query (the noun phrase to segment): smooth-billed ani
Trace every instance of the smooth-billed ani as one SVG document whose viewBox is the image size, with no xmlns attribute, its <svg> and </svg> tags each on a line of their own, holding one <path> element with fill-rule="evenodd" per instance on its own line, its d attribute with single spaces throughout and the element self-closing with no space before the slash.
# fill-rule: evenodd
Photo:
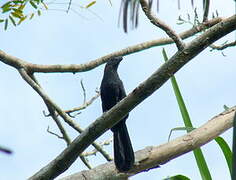
<svg viewBox="0 0 236 180">
<path fill-rule="evenodd" d="M 118 102 L 126 96 L 125 90 L 122 82 L 117 72 L 118 67 L 123 58 L 121 57 L 117 57 L 110 59 L 107 63 L 104 70 L 104 74 L 101 85 L 100 90 L 101 94 L 102 106 L 103 112 L 107 111 L 117 104 Z M 111 128 L 114 138 L 114 159 L 116 167 L 120 172 L 125 172 L 131 169 L 134 163 L 134 154 L 132 146 L 128 132 L 125 122 L 128 117 L 128 114 L 126 117 L 121 120 L 115 125 Z"/>
</svg>

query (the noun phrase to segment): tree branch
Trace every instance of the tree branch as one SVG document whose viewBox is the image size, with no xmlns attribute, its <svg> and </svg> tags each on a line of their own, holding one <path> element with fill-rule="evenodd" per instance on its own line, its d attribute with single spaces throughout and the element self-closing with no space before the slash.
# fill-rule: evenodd
<svg viewBox="0 0 236 180">
<path fill-rule="evenodd" d="M 83 131 L 83 129 L 68 116 L 58 105 L 53 102 L 50 98 L 39 85 L 32 80 L 24 68 L 23 68 L 18 69 L 18 70 L 22 77 L 37 93 L 41 96 L 45 103 L 51 107 L 53 107 L 57 112 L 65 121 L 67 123 L 73 128 L 79 132 L 80 133 L 84 132 Z M 91 144 L 105 157 L 107 161 L 111 161 L 112 159 L 108 153 L 102 149 L 102 148 L 98 143 L 94 142 Z"/>
<path fill-rule="evenodd" d="M 79 111 L 84 109 L 93 103 L 100 95 L 99 91 L 98 93 L 97 91 L 95 96 L 94 96 L 89 100 L 84 102 L 81 106 L 73 108 L 73 109 L 66 110 L 64 111 L 68 114 L 70 114 L 74 112 Z"/>
<path fill-rule="evenodd" d="M 79 179 L 94 180 L 105 179 L 109 180 L 110 179 L 124 179 L 144 171 L 159 167 L 167 162 L 193 150 L 207 143 L 217 137 L 224 132 L 233 126 L 233 121 L 234 115 L 236 111 L 236 106 L 228 110 L 223 112 L 216 116 L 200 127 L 183 136 L 177 138 L 167 143 L 157 146 L 151 146 L 144 149 L 140 150 L 135 153 L 136 161 L 134 166 L 130 172 L 126 174 L 118 173 L 115 169 L 114 163 L 106 163 L 98 166 L 91 170 L 83 171 L 79 172 L 63 178 L 60 180 L 75 180 Z"/>
<path fill-rule="evenodd" d="M 178 49 L 178 50 L 182 50 L 184 48 L 184 44 L 183 42 L 177 33 L 173 32 L 175 31 L 173 30 L 166 24 L 159 19 L 153 14 L 149 5 L 147 1 L 145 0 L 140 0 L 140 3 L 143 10 L 145 14 L 150 21 L 151 23 L 165 31 L 168 36 L 174 41 Z"/>
<path fill-rule="evenodd" d="M 60 121 L 60 120 L 56 114 L 55 110 L 52 109 L 54 108 L 51 108 L 47 103 L 46 106 L 47 106 L 49 111 L 50 111 L 50 115 L 55 122 L 60 131 L 62 135 L 62 139 L 64 139 L 67 144 L 68 147 L 71 142 L 70 138 L 67 133 L 65 129 Z"/>
<path fill-rule="evenodd" d="M 90 70 L 97 67 L 102 64 L 108 61 L 110 58 L 118 56 L 125 56 L 131 54 L 136 53 L 143 50 L 155 47 L 164 45 L 171 44 L 174 42 L 171 38 L 163 38 L 155 40 L 149 41 L 148 41 L 132 46 L 131 46 L 109 54 L 95 60 L 93 60 L 87 63 L 83 64 L 58 65 L 47 65 L 33 64 L 25 61 L 13 56 L 9 55 L 0 49 L 0 61 L 17 69 L 24 68 L 25 68 L 27 72 L 31 72 L 54 73 L 72 73 L 89 71 Z M 190 37 L 208 28 L 213 26 L 218 23 L 222 21 L 222 18 L 215 18 L 211 20 L 210 20 L 190 29 L 179 34 L 179 36 L 183 39 L 189 38 Z"/>
<path fill-rule="evenodd" d="M 145 99 L 151 95 L 155 91 L 161 87 L 170 77 L 180 69 L 193 58 L 211 44 L 227 34 L 235 30 L 236 28 L 236 15 L 232 15 L 234 16 L 229 17 L 208 30 L 185 46 L 183 50 L 179 51 L 174 55 L 164 64 L 145 81 L 136 88 L 126 97 L 118 103 L 112 108 L 106 112 L 93 123 L 88 126 L 71 144 L 68 148 L 67 148 L 51 162 L 40 170 L 34 175 L 29 179 L 42 179 L 46 180 L 48 179 L 52 179 L 56 177 L 67 169 L 77 158 L 92 142 L 115 124 L 124 117 L 133 109 Z"/>
<path fill-rule="evenodd" d="M 233 41 L 233 42 L 222 44 L 224 45 L 218 45 L 218 46 L 213 44 L 210 46 L 212 49 L 213 50 L 223 50 L 229 47 L 233 47 L 236 46 L 236 41 Z"/>
<path fill-rule="evenodd" d="M 57 117 L 55 109 L 53 108 L 43 99 L 45 104 L 47 107 L 50 114 L 49 114 L 55 122 L 60 131 L 62 135 L 62 139 L 64 139 L 67 144 L 67 147 L 71 142 L 70 138 L 65 129 L 60 121 L 61 120 Z M 22 70 L 24 69 L 19 70 L 20 73 L 21 75 L 24 79 L 28 79 L 28 81 L 29 83 L 34 82 L 36 87 L 37 84 L 38 88 L 40 87 L 41 87 L 41 86 L 34 75 L 35 74 L 29 74 L 26 72 L 20 72 Z M 49 128 L 47 131 L 52 134 L 53 134 L 53 133 L 49 131 Z M 56 135 L 55 133 L 54 135 Z M 59 135 L 58 137 L 60 137 Z"/>
<path fill-rule="evenodd" d="M 98 153 L 97 149 L 94 149 L 94 150 L 87 152 L 83 152 L 82 154 L 84 157 L 94 155 L 96 155 L 97 151 Z M 104 142 L 99 143 L 100 146 L 102 147 L 106 145 L 110 145 L 110 144 L 113 140 L 112 136 L 110 139 L 109 137 L 109 139 L 104 141 Z"/>
</svg>

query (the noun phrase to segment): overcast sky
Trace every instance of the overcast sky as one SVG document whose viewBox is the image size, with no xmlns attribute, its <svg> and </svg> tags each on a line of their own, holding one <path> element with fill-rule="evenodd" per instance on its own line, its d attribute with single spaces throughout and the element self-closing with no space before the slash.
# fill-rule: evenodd
<svg viewBox="0 0 236 180">
<path fill-rule="evenodd" d="M 52 9 L 67 9 L 66 5 L 50 5 L 51 10 L 43 11 L 41 16 L 25 22 L 17 27 L 10 26 L 6 32 L 1 25 L 0 36 L 1 42 L 0 49 L 11 55 L 15 56 L 29 62 L 41 64 L 78 64 L 88 62 L 112 52 L 149 40 L 160 38 L 166 36 L 161 30 L 155 27 L 140 13 L 140 21 L 138 29 L 131 30 L 126 35 L 118 24 L 118 17 L 120 1 L 112 1 L 112 7 L 108 1 L 99 1 L 91 8 L 91 12 L 74 5 L 68 14 Z M 48 125 L 53 132 L 59 132 L 51 118 L 45 118 L 42 111 L 47 110 L 42 100 L 35 91 L 24 82 L 15 69 L 0 62 L 0 80 L 2 84 L 0 90 L 1 108 L 0 124 L 0 144 L 10 148 L 15 152 L 12 156 L 0 153 L 0 179 L 9 180 L 24 180 L 32 175 L 54 158 L 66 147 L 66 143 L 46 132 Z M 194 127 L 198 127 L 214 116 L 223 111 L 223 105 L 234 106 L 236 89 L 235 82 L 236 57 L 234 48 L 223 51 L 226 56 L 222 56 L 221 52 L 215 51 L 211 52 L 207 49 L 196 57 L 176 74 L 177 79 L 192 120 Z M 134 149 L 136 151 L 151 145 L 159 145 L 167 142 L 169 133 L 172 128 L 184 126 L 181 117 L 170 82 L 168 82 L 131 112 L 127 122 Z M 95 95 L 95 90 L 100 86 L 104 65 L 90 71 L 76 74 L 35 74 L 44 89 L 53 100 L 64 109 L 69 109 L 81 105 L 83 101 L 83 94 L 79 81 L 83 80 L 88 99 Z M 133 54 L 125 57 L 120 66 L 119 71 L 120 76 L 124 83 L 127 93 L 131 91 L 154 72 L 163 62 L 161 53 L 162 47 L 158 47 Z M 191 152 L 171 161 L 157 169 L 134 176 L 131 180 L 154 179 L 159 179 L 178 174 L 183 174 L 194 180 L 201 179 L 192 153 Z M 229 179 L 229 171 L 220 149 L 215 142 L 211 142 L 202 148 L 214 180 Z M 176 24 L 176 18 L 181 14 L 185 18 L 187 13 L 192 14 L 193 10 L 190 3 L 182 2 L 180 11 L 177 7 L 177 2 L 170 0 L 160 2 L 160 11 L 157 15 L 178 32 L 188 29 L 190 25 L 180 26 Z M 97 99 L 94 103 L 81 113 L 75 120 L 84 128 L 102 114 L 100 99 Z M 224 17 L 234 14 L 234 5 L 232 0 L 224 0 L 224 9 L 222 10 L 222 1 L 215 0 L 211 11 L 218 9 L 219 15 Z M 60 178 L 87 168 L 78 159 Z M 91 165 L 95 166 L 106 162 L 101 155 L 89 157 Z M 173 44 L 165 47 L 170 58 L 176 52 L 176 48 Z M 231 145 L 231 130 L 222 135 Z M 97 141 L 103 141 L 112 136 L 111 132 L 107 132 Z M 65 125 L 72 138 L 79 136 L 76 132 Z M 218 43 L 234 39 L 234 33 Z M 186 133 L 184 132 L 174 132 L 172 139 Z M 72 1 L 82 6 L 86 5 L 88 1 Z M 199 13 L 202 9 L 201 1 L 197 6 Z M 112 145 L 105 148 L 112 154 Z"/>
</svg>

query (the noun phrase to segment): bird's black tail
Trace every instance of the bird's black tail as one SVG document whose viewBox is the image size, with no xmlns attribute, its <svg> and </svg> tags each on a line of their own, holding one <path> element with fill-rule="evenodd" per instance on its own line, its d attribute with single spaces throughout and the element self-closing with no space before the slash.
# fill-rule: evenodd
<svg viewBox="0 0 236 180">
<path fill-rule="evenodd" d="M 125 122 L 122 122 L 122 121 L 116 125 L 112 129 L 114 136 L 114 159 L 116 167 L 120 172 L 125 172 L 131 169 L 134 163 L 134 154 L 130 138 L 128 132 Z"/>
</svg>

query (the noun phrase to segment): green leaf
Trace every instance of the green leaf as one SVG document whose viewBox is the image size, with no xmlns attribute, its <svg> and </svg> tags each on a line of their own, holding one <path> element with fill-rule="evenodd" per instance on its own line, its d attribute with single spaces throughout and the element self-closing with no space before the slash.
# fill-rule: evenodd
<svg viewBox="0 0 236 180">
<path fill-rule="evenodd" d="M 216 138 L 215 139 L 216 143 L 217 142 L 221 149 L 223 153 L 227 163 L 229 171 L 230 171 L 230 174 L 232 174 L 232 153 L 230 148 L 226 142 L 222 137 L 218 137 Z"/>
<path fill-rule="evenodd" d="M 1 23 L 5 21 L 4 19 L 0 19 L 0 23 Z"/>
<path fill-rule="evenodd" d="M 182 117 L 184 121 L 185 126 L 188 127 L 193 127 L 193 126 L 190 119 L 188 112 L 183 99 L 179 88 L 176 80 L 174 76 L 172 78 L 171 76 L 171 81 L 174 92 L 179 106 Z M 167 61 L 168 59 L 167 55 L 164 49 L 163 49 L 162 53 L 163 53 L 164 60 Z M 188 129 L 187 132 L 190 132 Z"/>
<path fill-rule="evenodd" d="M 236 179 L 236 113 L 234 113 L 233 126 L 233 140 L 232 149 L 233 153 L 232 158 L 232 172 L 231 179 L 234 180 Z"/>
<path fill-rule="evenodd" d="M 41 15 L 41 11 L 39 10 L 37 12 L 39 17 Z"/>
<path fill-rule="evenodd" d="M 46 10 L 48 10 L 48 6 L 43 2 L 42 3 Z"/>
<path fill-rule="evenodd" d="M 177 175 L 175 176 L 170 177 L 163 179 L 166 180 L 189 180 L 191 179 L 186 176 L 182 175 Z"/>
<path fill-rule="evenodd" d="M 11 10 L 12 9 L 12 5 L 9 3 L 7 3 L 1 7 L 2 9 L 2 13 L 5 13 Z"/>
<path fill-rule="evenodd" d="M 25 1 L 15 0 L 11 2 L 15 3 L 13 4 L 23 4 L 24 2 Z"/>
<path fill-rule="evenodd" d="M 97 1 L 93 1 L 87 5 L 86 8 L 88 8 L 95 4 L 96 2 Z"/>
<path fill-rule="evenodd" d="M 19 8 L 12 8 L 13 11 L 18 14 L 23 14 L 23 11 Z"/>
<path fill-rule="evenodd" d="M 4 30 L 7 30 L 8 26 L 8 19 L 6 19 L 5 22 L 4 26 Z"/>
<path fill-rule="evenodd" d="M 27 17 L 28 16 L 25 16 L 21 18 L 17 24 L 18 25 L 22 23 Z"/>
<path fill-rule="evenodd" d="M 14 11 L 10 14 L 13 16 L 20 19 L 23 17 L 24 17 L 23 12 L 20 8 L 13 8 L 12 10 Z"/>
<path fill-rule="evenodd" d="M 38 5 L 43 1 L 41 0 L 34 0 Z"/>
<path fill-rule="evenodd" d="M 200 148 L 198 148 L 193 151 L 198 167 L 200 173 L 203 180 L 212 180 L 210 172 L 205 159 L 203 154 Z"/>
<path fill-rule="evenodd" d="M 23 16 L 23 14 L 15 12 L 12 12 L 11 15 L 17 18 L 21 19 Z"/>
<path fill-rule="evenodd" d="M 36 4 L 32 1 L 29 1 L 32 7 L 36 9 L 38 8 Z"/>
<path fill-rule="evenodd" d="M 176 80 L 174 76 L 172 76 L 171 79 L 172 86 L 176 97 L 181 114 L 186 128 L 187 127 L 193 128 L 192 122 L 191 122 L 189 114 L 186 107 L 182 96 L 178 85 Z M 196 160 L 196 162 L 198 166 L 199 171 L 203 180 L 212 180 L 211 175 L 208 168 L 206 161 L 200 148 L 196 148 L 198 149 L 193 150 L 194 156 Z M 168 58 L 164 48 L 162 52 L 165 61 L 168 61 Z M 192 130 L 186 129 L 188 133 L 189 132 Z"/>
<path fill-rule="evenodd" d="M 8 1 L 8 2 L 2 5 L 1 8 L 3 9 L 7 7 L 11 7 L 11 1 Z"/>
<path fill-rule="evenodd" d="M 34 16 L 34 13 L 31 14 L 29 19 L 31 20 Z"/>
<path fill-rule="evenodd" d="M 23 11 L 24 7 L 25 9 L 25 4 L 22 4 L 18 9 L 22 11 Z"/>
<path fill-rule="evenodd" d="M 12 16 L 9 15 L 9 18 L 14 26 L 16 26 L 16 23 Z"/>
</svg>

